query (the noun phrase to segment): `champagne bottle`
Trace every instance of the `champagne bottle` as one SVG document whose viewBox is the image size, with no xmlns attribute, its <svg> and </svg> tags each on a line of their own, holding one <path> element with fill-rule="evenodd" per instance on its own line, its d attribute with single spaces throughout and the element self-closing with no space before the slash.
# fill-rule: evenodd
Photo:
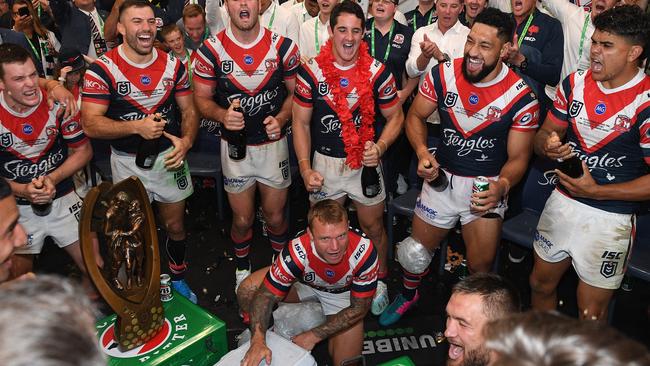
<svg viewBox="0 0 650 366">
<path fill-rule="evenodd" d="M 237 161 L 243 160 L 246 156 L 246 135 L 245 128 L 237 131 L 227 131 L 228 149 L 228 154 L 231 159 Z M 239 99 L 235 99 L 232 103 L 233 107 L 233 111 L 238 112 L 243 114 L 243 108 L 241 107 Z"/>
<path fill-rule="evenodd" d="M 155 138 L 153 139 L 142 139 L 138 148 L 136 156 L 136 164 L 139 168 L 144 169 L 151 169 L 154 164 L 159 152 L 159 138 Z M 154 117 L 154 121 L 159 122 L 161 121 L 161 118 L 157 115 Z"/>
<path fill-rule="evenodd" d="M 40 204 L 32 203 L 31 205 L 32 211 L 33 209 L 34 214 L 41 217 L 49 215 L 52 209 L 52 201 L 50 200 L 49 202 Z M 34 183 L 37 189 L 39 189 L 43 188 L 43 184 L 37 181 Z"/>
<path fill-rule="evenodd" d="M 569 176 L 575 179 L 579 178 L 583 176 L 583 170 L 581 161 L 575 153 L 568 159 L 557 159 L 559 166 L 560 171 Z"/>
<path fill-rule="evenodd" d="M 435 191 L 440 192 L 444 191 L 448 186 L 449 183 L 445 173 L 440 169 L 438 167 L 438 174 L 436 178 L 428 183 Z M 430 162 L 427 160 L 424 164 L 425 169 L 426 168 L 431 168 Z"/>
<path fill-rule="evenodd" d="M 363 166 L 362 171 L 361 179 L 362 191 L 365 197 L 372 198 L 378 195 L 381 191 L 381 187 L 379 179 L 379 175 L 376 167 L 371 167 Z"/>
</svg>

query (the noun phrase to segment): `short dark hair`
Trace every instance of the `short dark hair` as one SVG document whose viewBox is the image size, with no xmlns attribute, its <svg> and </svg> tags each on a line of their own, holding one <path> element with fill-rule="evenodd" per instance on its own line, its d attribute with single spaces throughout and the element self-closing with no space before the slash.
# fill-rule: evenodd
<svg viewBox="0 0 650 366">
<path fill-rule="evenodd" d="M 490 322 L 483 329 L 486 348 L 499 354 L 494 365 L 503 366 L 545 366 L 588 365 L 626 366 L 641 366 L 650 364 L 650 355 L 643 345 L 626 337 L 614 329 L 602 323 L 594 321 L 582 321 L 553 312 L 532 311 L 527 313 L 513 315 Z"/>
<path fill-rule="evenodd" d="M 330 15 L 330 26 L 333 30 L 337 23 L 338 18 L 341 13 L 346 13 L 354 15 L 361 20 L 361 27 L 365 32 L 365 16 L 362 9 L 359 4 L 355 1 L 351 0 L 345 0 L 335 5 Z"/>
<path fill-rule="evenodd" d="M 515 28 L 513 20 L 511 16 L 495 8 L 488 7 L 476 16 L 474 24 L 479 23 L 487 25 L 492 27 L 497 28 L 497 36 L 505 43 L 511 41 L 513 37 Z"/>
<path fill-rule="evenodd" d="M 4 64 L 13 63 L 25 63 L 31 57 L 29 53 L 26 49 L 19 45 L 11 43 L 5 43 L 0 45 L 0 79 L 4 79 Z"/>
<path fill-rule="evenodd" d="M 593 21 L 594 27 L 598 30 L 608 32 L 623 37 L 632 44 L 641 46 L 643 51 L 638 61 L 643 61 L 648 55 L 648 47 L 650 43 L 650 16 L 642 11 L 637 5 L 621 5 L 609 9 L 599 14 Z"/>
<path fill-rule="evenodd" d="M 153 5 L 148 1 L 146 0 L 125 0 L 119 8 L 118 19 L 121 20 L 121 15 L 122 17 L 123 12 L 132 7 L 139 8 L 147 7 L 154 11 Z"/>
<path fill-rule="evenodd" d="M 0 200 L 1 200 L 13 194 L 13 193 L 9 184 L 5 179 L 5 178 L 0 177 Z"/>
<path fill-rule="evenodd" d="M 348 217 L 347 212 L 343 206 L 337 201 L 330 199 L 325 199 L 314 204 L 310 209 L 308 213 L 308 225 L 310 229 L 313 229 L 313 223 L 316 218 L 322 223 L 329 224 L 335 224 L 348 221 Z"/>
<path fill-rule="evenodd" d="M 452 294 L 460 293 L 461 294 L 472 294 L 481 296 L 483 300 L 483 311 L 489 321 L 500 318 L 508 314 L 519 312 L 521 307 L 519 295 L 514 285 L 504 278 L 496 274 L 490 273 L 475 273 L 465 278 L 456 284 L 452 289 Z"/>
</svg>

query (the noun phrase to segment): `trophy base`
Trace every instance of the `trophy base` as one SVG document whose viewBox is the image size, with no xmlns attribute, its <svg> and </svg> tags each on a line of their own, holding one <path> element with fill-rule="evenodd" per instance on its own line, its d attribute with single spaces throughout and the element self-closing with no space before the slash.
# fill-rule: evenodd
<svg viewBox="0 0 650 366">
<path fill-rule="evenodd" d="M 143 365 L 214 365 L 228 350 L 225 323 L 200 307 L 193 304 L 176 292 L 173 292 L 173 298 L 167 302 L 163 302 L 165 321 L 160 331 L 151 340 L 140 346 L 125 352 L 120 351 L 114 334 L 116 315 L 114 314 L 98 321 L 96 327 L 99 346 L 105 353 L 108 360 L 107 364 L 112 366 Z"/>
</svg>

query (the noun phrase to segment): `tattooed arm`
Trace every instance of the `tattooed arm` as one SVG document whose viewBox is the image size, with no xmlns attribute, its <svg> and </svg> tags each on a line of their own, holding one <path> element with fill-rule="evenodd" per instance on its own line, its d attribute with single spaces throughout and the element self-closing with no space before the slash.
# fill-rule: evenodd
<svg viewBox="0 0 650 366">
<path fill-rule="evenodd" d="M 333 335 L 349 328 L 356 324 L 364 318 L 370 308 L 372 301 L 372 296 L 362 298 L 351 296 L 351 305 L 332 316 L 328 317 L 328 320 L 323 324 L 308 331 L 302 333 L 292 338 L 292 341 L 307 350 L 312 350 L 317 343 L 328 338 Z"/>
<path fill-rule="evenodd" d="M 258 366 L 263 358 L 269 366 L 271 363 L 271 351 L 267 346 L 265 342 L 265 336 L 269 323 L 272 312 L 274 306 L 284 298 L 272 294 L 263 283 L 257 291 L 253 299 L 249 310 L 251 318 L 250 329 L 252 334 L 250 343 L 250 347 L 242 361 L 241 366 Z"/>
</svg>

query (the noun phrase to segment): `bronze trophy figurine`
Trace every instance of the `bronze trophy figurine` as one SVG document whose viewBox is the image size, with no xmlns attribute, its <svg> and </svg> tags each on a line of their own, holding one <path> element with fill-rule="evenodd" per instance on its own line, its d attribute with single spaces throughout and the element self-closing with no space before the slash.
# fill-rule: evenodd
<svg viewBox="0 0 650 366">
<path fill-rule="evenodd" d="M 131 177 L 114 185 L 105 182 L 89 191 L 84 200 L 80 223 L 80 239 L 83 258 L 90 277 L 101 295 L 116 313 L 115 338 L 121 351 L 127 351 L 145 343 L 154 337 L 163 326 L 164 316 L 160 296 L 160 260 L 154 215 L 144 187 L 138 178 Z M 104 262 L 104 266 L 100 268 L 95 264 Z M 100 255 L 103 260 L 97 261 L 96 255 Z"/>
</svg>

